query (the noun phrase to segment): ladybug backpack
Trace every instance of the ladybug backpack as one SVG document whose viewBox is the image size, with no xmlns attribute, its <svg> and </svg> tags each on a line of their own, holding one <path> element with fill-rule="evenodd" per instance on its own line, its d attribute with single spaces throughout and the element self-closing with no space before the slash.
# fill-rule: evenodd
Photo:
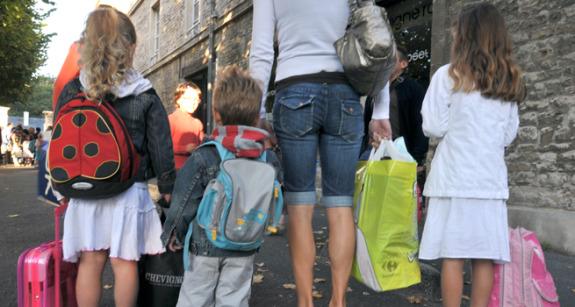
<svg viewBox="0 0 575 307">
<path fill-rule="evenodd" d="M 64 196 L 71 198 L 95 199 L 106 198 L 119 194 L 129 188 L 133 183 L 139 167 L 139 157 L 125 124 L 108 100 L 97 101 L 89 100 L 82 91 L 80 81 L 76 79 L 72 81 L 78 90 L 78 94 L 60 106 L 53 129 L 48 151 L 48 167 L 53 187 Z"/>
</svg>

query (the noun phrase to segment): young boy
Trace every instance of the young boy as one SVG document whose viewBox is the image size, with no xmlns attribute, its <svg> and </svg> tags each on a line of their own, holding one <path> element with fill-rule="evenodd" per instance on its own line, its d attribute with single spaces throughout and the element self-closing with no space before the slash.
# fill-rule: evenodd
<svg viewBox="0 0 575 307">
<path fill-rule="evenodd" d="M 189 254 L 190 264 L 185 272 L 177 306 L 248 306 L 251 290 L 254 256 L 256 250 L 246 251 L 235 251 L 219 249 L 211 244 L 204 231 L 194 222 Z M 253 158 L 259 157 L 265 149 L 264 143 L 269 136 L 267 132 L 254 127 L 258 121 L 262 93 L 256 81 L 245 71 L 234 65 L 225 69 L 218 74 L 213 95 L 213 112 L 215 121 L 218 126 L 212 134 L 212 138 L 238 157 Z M 218 175 L 220 163 L 220 158 L 214 146 L 205 146 L 194 150 L 178 174 L 162 236 L 163 243 L 173 250 L 181 249 L 190 223 L 194 220 L 205 189 L 209 182 Z M 266 159 L 278 169 L 278 159 L 268 150 Z"/>
</svg>

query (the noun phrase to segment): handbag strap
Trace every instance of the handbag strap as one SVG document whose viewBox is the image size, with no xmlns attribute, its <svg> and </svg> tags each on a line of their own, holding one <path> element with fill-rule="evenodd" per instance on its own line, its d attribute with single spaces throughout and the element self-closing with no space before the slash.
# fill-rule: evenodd
<svg viewBox="0 0 575 307">
<path fill-rule="evenodd" d="M 359 6 L 358 1 L 359 0 L 348 0 L 348 5 L 350 9 L 350 14 Z"/>
<path fill-rule="evenodd" d="M 367 2 L 369 2 L 375 5 L 375 1 L 373 0 L 348 0 L 348 5 L 350 9 L 350 14 L 358 8 L 362 6 L 362 3 Z"/>
<path fill-rule="evenodd" d="M 355 11 L 364 5 L 363 3 L 367 3 L 368 2 L 373 4 L 371 5 L 376 5 L 374 0 L 348 0 L 349 11 L 348 24 L 348 28 L 352 23 L 352 19 Z"/>
</svg>

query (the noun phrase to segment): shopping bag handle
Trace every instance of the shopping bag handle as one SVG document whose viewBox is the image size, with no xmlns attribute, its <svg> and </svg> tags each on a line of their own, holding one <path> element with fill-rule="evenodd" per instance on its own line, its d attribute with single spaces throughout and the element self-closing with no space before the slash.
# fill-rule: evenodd
<svg viewBox="0 0 575 307">
<path fill-rule="evenodd" d="M 410 157 L 400 152 L 394 142 L 388 139 L 386 139 L 381 141 L 377 149 L 372 148 L 368 161 L 378 161 L 384 158 L 384 157 L 388 157 L 394 160 L 404 161 L 409 162 L 413 162 L 413 158 Z"/>
</svg>

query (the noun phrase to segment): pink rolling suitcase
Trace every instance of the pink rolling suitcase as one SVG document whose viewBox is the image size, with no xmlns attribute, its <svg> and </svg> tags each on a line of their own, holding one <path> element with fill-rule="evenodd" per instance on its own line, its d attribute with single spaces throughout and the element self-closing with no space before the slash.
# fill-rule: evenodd
<svg viewBox="0 0 575 307">
<path fill-rule="evenodd" d="M 77 272 L 77 268 L 76 264 L 61 262 L 62 244 L 59 233 L 60 225 L 60 217 L 65 210 L 65 206 L 60 206 L 55 209 L 55 240 L 27 250 L 22 253 L 18 260 L 17 276 L 18 290 L 18 307 L 76 307 L 75 285 Z"/>
</svg>

